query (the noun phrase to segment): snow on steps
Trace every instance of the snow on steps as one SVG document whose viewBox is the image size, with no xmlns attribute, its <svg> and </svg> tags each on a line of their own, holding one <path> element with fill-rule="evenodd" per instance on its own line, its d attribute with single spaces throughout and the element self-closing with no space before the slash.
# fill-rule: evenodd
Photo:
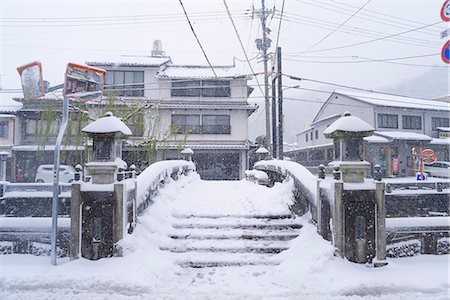
<svg viewBox="0 0 450 300">
<path fill-rule="evenodd" d="M 254 265 L 278 265 L 281 261 L 276 258 L 276 254 L 289 249 L 289 241 L 297 237 L 301 224 L 290 215 L 210 215 L 175 215 L 175 220 L 172 225 L 173 230 L 169 235 L 171 239 L 170 244 L 160 245 L 160 249 L 171 252 L 177 264 L 183 267 L 191 267 L 195 268 Z"/>
</svg>

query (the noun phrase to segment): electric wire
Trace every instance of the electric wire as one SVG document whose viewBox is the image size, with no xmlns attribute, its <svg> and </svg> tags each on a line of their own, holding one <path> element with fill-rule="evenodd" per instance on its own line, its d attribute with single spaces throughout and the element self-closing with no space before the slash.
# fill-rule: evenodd
<svg viewBox="0 0 450 300">
<path fill-rule="evenodd" d="M 335 28 L 321 39 L 317 42 L 311 46 L 306 49 L 305 51 L 308 51 L 322 43 L 324 41 L 332 35 L 339 29 L 343 26 L 349 21 L 356 15 L 366 6 L 372 1 L 370 0 L 369 0 L 364 4 L 351 15 L 343 22 L 337 27 Z"/>
<path fill-rule="evenodd" d="M 217 78 L 217 75 L 212 65 L 209 60 L 207 55 L 196 33 L 192 25 L 188 15 L 183 4 L 182 0 L 179 0 L 179 2 L 183 10 L 185 16 L 189 24 L 191 30 L 199 46 L 200 47 L 207 62 L 216 78 Z"/>
</svg>

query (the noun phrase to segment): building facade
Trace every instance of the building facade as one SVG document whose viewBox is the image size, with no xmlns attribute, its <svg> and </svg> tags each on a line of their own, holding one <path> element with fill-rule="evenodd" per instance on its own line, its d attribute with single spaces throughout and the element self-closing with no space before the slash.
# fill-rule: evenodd
<svg viewBox="0 0 450 300">
<path fill-rule="evenodd" d="M 186 146 L 194 151 L 193 159 L 202 178 L 231 180 L 243 178 L 244 172 L 248 167 L 248 116 L 256 110 L 257 106 L 248 104 L 247 100 L 252 89 L 247 86 L 248 76 L 238 73 L 234 66 L 212 66 L 174 65 L 170 57 L 164 56 L 164 52 L 153 50 L 151 56 L 145 57 L 123 56 L 117 61 L 89 62 L 85 64 L 106 70 L 104 99 L 100 102 L 71 103 L 69 127 L 63 146 L 62 163 L 73 165 L 85 161 L 87 150 L 80 130 L 89 122 L 96 119 L 107 111 L 111 111 L 128 125 L 133 133 L 126 143 L 124 149 L 124 160 L 129 164 L 135 164 L 138 171 L 145 169 L 150 163 L 164 159 L 177 159 L 183 157 L 180 153 Z M 53 151 L 61 117 L 61 97 L 53 93 L 32 101 L 27 101 L 22 98 L 16 99 L 24 105 L 16 114 L 17 131 L 15 140 L 9 147 L 12 152 L 14 164 L 12 177 L 17 179 L 17 174 L 25 181 L 33 181 L 37 167 L 41 164 L 51 164 L 53 160 Z"/>
<path fill-rule="evenodd" d="M 376 164 L 380 164 L 385 176 L 409 176 L 416 172 L 416 164 L 411 153 L 412 148 L 431 148 L 438 154 L 438 160 L 449 161 L 449 155 L 450 139 L 446 138 L 444 133 L 448 128 L 450 117 L 450 108 L 447 102 L 413 98 L 381 93 L 344 91 L 337 90 L 330 95 L 313 120 L 310 126 L 296 135 L 297 148 L 286 152 L 293 159 L 304 164 L 313 166 L 323 163 L 325 164 L 333 160 L 333 146 L 331 140 L 325 138 L 323 131 L 333 122 L 342 116 L 345 111 L 349 111 L 354 115 L 364 120 L 375 128 L 374 136 L 364 138 L 365 159 L 371 163 L 372 167 Z"/>
</svg>

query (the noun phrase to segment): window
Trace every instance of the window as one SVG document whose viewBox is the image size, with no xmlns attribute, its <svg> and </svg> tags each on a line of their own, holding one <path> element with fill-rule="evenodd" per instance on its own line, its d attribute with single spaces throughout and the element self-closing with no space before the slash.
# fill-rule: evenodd
<svg viewBox="0 0 450 300">
<path fill-rule="evenodd" d="M 201 133 L 200 120 L 200 115 L 172 115 L 171 125 L 172 129 L 173 132 L 179 134 L 199 134 Z"/>
<path fill-rule="evenodd" d="M 310 139 L 312 142 L 313 138 L 313 133 L 311 130 L 310 135 Z"/>
<path fill-rule="evenodd" d="M 8 122 L 9 121 L 3 121 L 1 122 L 0 123 L 0 138 L 8 138 L 9 129 Z"/>
<path fill-rule="evenodd" d="M 202 133 L 205 134 L 230 134 L 231 132 L 230 120 L 230 116 L 228 115 L 203 115 L 202 118 Z"/>
<path fill-rule="evenodd" d="M 144 96 L 144 71 L 108 71 L 106 75 L 105 82 L 105 92 L 114 92 L 118 96 Z"/>
<path fill-rule="evenodd" d="M 231 95 L 230 82 L 222 80 L 205 80 L 201 81 L 197 80 L 195 81 L 173 81 L 172 83 L 171 96 L 196 97 L 230 97 Z"/>
<path fill-rule="evenodd" d="M 307 133 L 306 132 L 305 139 L 306 137 L 306 142 L 308 142 L 308 138 L 309 134 Z"/>
<path fill-rule="evenodd" d="M 432 130 L 436 130 L 437 127 L 449 127 L 450 123 L 448 118 L 432 117 Z"/>
<path fill-rule="evenodd" d="M 200 97 L 200 81 L 181 81 L 179 82 L 172 82 L 171 96 L 176 96 L 195 97 Z"/>
<path fill-rule="evenodd" d="M 315 130 L 315 139 L 317 140 L 319 138 L 319 134 L 318 130 Z"/>
<path fill-rule="evenodd" d="M 230 83 L 229 81 L 209 80 L 207 81 L 202 81 L 202 90 L 201 88 L 202 97 L 229 97 L 231 96 Z"/>
<path fill-rule="evenodd" d="M 397 129 L 398 127 L 398 115 L 388 114 L 378 114 L 378 127 L 381 128 L 392 128 Z"/>
<path fill-rule="evenodd" d="M 402 128 L 404 129 L 408 129 L 421 130 L 422 128 L 422 121 L 421 116 L 409 116 L 406 115 L 402 116 Z"/>
</svg>

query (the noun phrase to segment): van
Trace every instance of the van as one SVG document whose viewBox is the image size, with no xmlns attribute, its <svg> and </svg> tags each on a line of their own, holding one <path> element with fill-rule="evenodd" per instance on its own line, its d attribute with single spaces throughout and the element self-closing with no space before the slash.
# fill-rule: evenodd
<svg viewBox="0 0 450 300">
<path fill-rule="evenodd" d="M 425 164 L 423 170 L 425 174 L 426 172 L 429 176 L 438 177 L 443 177 L 450 178 L 450 162 L 441 161 L 437 161 L 434 163 L 429 165 Z"/>
<path fill-rule="evenodd" d="M 37 170 L 35 180 L 36 183 L 53 183 L 53 165 L 40 165 Z M 59 172 L 59 181 L 62 182 L 71 183 L 74 179 L 75 170 L 74 167 L 67 165 L 60 165 Z"/>
</svg>

